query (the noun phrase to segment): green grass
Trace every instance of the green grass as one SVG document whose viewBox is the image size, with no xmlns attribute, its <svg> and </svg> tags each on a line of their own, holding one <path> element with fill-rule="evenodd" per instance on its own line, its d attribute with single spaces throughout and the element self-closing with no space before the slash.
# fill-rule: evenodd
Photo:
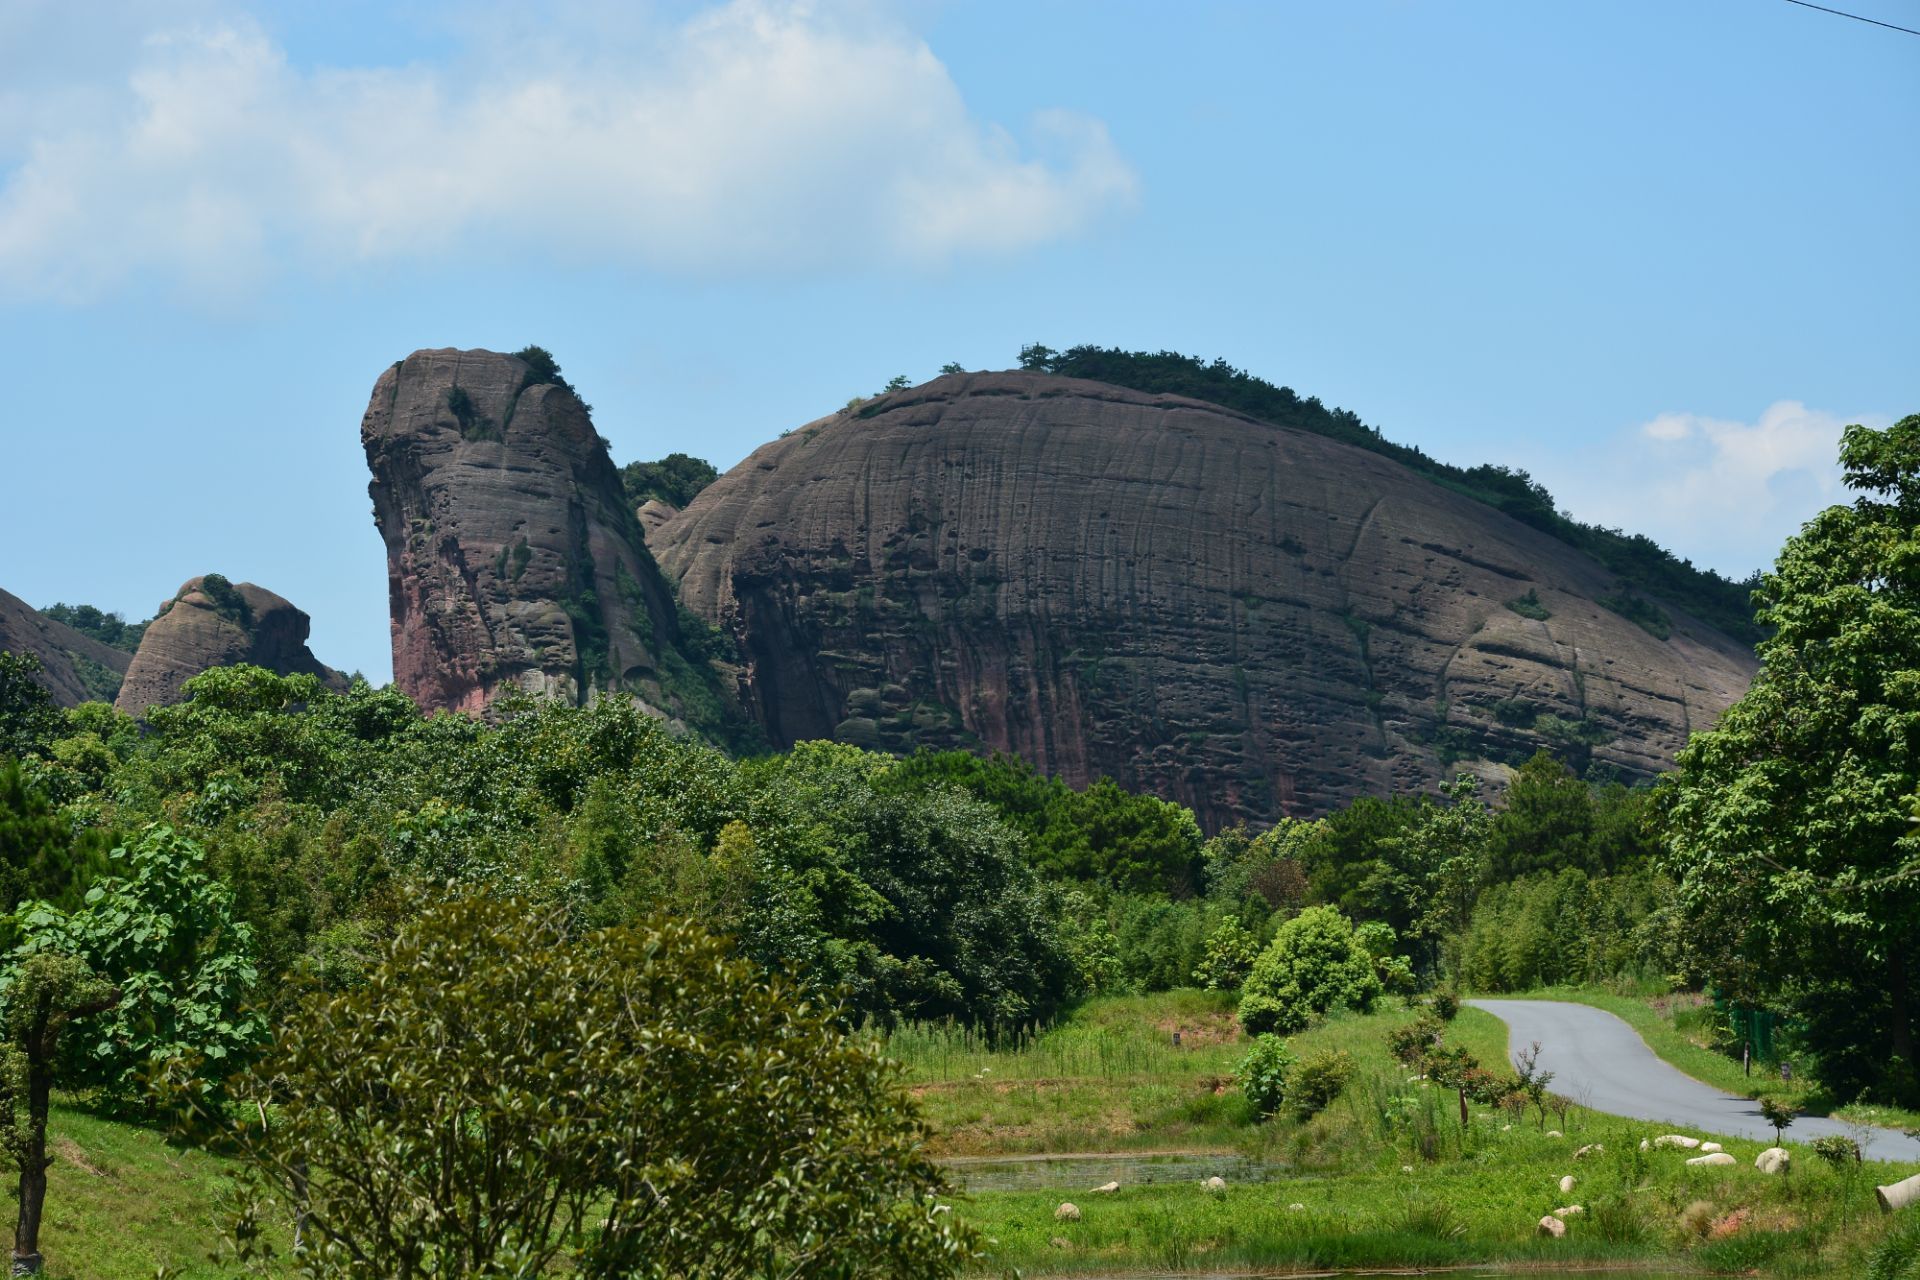
<svg viewBox="0 0 1920 1280">
<path fill-rule="evenodd" d="M 230 1180 L 225 1162 L 201 1152 L 174 1146 L 149 1130 L 105 1120 L 80 1111 L 56 1106 L 49 1127 L 49 1144 L 54 1154 L 41 1234 L 41 1248 L 51 1280 L 142 1280 L 166 1265 L 184 1280 L 205 1280 L 234 1273 L 210 1264 L 220 1230 L 219 1201 Z M 5 1178 L 9 1221 L 17 1210 L 14 1181 Z"/>
<path fill-rule="evenodd" d="M 1027 1275 L 1544 1263 L 1631 1264 L 1811 1277 L 1860 1275 L 1885 1226 L 1872 1205 L 1872 1182 L 1899 1177 L 1920 1165 L 1833 1169 L 1790 1140 L 1796 1167 L 1784 1178 L 1760 1174 L 1751 1160 L 1768 1143 L 1728 1140 L 1731 1167 L 1688 1167 L 1684 1151 L 1639 1152 L 1638 1142 L 1660 1128 L 1589 1112 L 1562 1100 L 1543 1115 L 1473 1107 L 1463 1128 L 1455 1094 L 1408 1076 L 1384 1051 L 1386 1032 L 1416 1015 L 1402 1008 L 1335 1017 L 1289 1040 L 1296 1054 L 1344 1048 L 1360 1068 L 1335 1105 L 1304 1123 L 1281 1118 L 1258 1124 L 1229 1078 L 1246 1044 L 1237 1036 L 1226 996 L 1180 992 L 1091 1001 L 1066 1022 L 1025 1045 L 994 1050 L 949 1029 L 906 1029 L 887 1039 L 936 1130 L 936 1151 L 979 1156 L 1056 1152 L 1206 1151 L 1261 1160 L 1279 1176 L 1210 1194 L 1194 1183 L 1124 1185 L 1112 1195 L 1090 1192 L 1082 1166 L 1060 1165 L 1060 1185 L 1042 1190 L 983 1190 L 960 1198 L 957 1211 L 996 1242 L 989 1272 L 1014 1266 Z M 1489 1065 L 1506 1064 L 1507 1028 L 1488 1013 L 1464 1008 L 1446 1035 Z M 1540 1216 L 1571 1202 L 1587 1207 L 1560 1241 L 1537 1236 Z M 1080 1207 L 1080 1222 L 1056 1221 L 1053 1211 L 1065 1199 Z M 1592 1142 L 1605 1149 L 1576 1162 L 1573 1151 Z M 1570 1195 L 1558 1190 L 1566 1173 L 1579 1179 Z"/>
<path fill-rule="evenodd" d="M 1756 1062 L 1749 1076 L 1738 1061 L 1709 1046 L 1696 1002 L 1682 995 L 1626 996 L 1591 987 L 1561 987 L 1497 996 L 1504 999 L 1551 999 L 1583 1003 L 1617 1015 L 1635 1029 L 1658 1057 L 1698 1080 L 1739 1096 L 1773 1095 L 1787 1098 L 1807 1114 L 1836 1116 L 1845 1120 L 1896 1128 L 1920 1128 L 1920 1112 L 1891 1107 L 1856 1104 L 1838 1106 L 1816 1081 L 1803 1074 L 1788 1082 L 1781 1080 L 1776 1066 Z"/>
</svg>

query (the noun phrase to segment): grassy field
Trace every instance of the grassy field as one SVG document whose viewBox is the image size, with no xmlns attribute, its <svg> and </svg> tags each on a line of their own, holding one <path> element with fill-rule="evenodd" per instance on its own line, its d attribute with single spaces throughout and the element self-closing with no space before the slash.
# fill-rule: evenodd
<svg viewBox="0 0 1920 1280">
<path fill-rule="evenodd" d="M 1335 1018 L 1290 1040 L 1297 1054 L 1344 1048 L 1361 1067 L 1345 1094 L 1328 1111 L 1304 1123 L 1281 1118 L 1258 1124 L 1230 1078 L 1242 1052 L 1228 999 L 1202 992 L 1093 1000 L 1068 1021 L 1025 1046 L 995 1051 L 957 1032 L 919 1027 L 888 1039 L 948 1156 L 974 1157 L 1055 1152 L 1227 1152 L 1277 1168 L 1274 1181 L 1238 1183 L 1211 1194 L 1194 1182 L 1125 1186 L 1111 1194 L 1093 1192 L 1075 1163 L 1060 1163 L 1060 1184 L 1025 1190 L 982 1190 L 962 1197 L 959 1212 L 996 1240 L 994 1266 L 1039 1275 L 1522 1263 L 1667 1265 L 1707 1272 L 1839 1277 L 1864 1275 L 1869 1253 L 1887 1228 L 1872 1204 L 1872 1182 L 1920 1170 L 1884 1165 L 1835 1169 L 1791 1141 L 1795 1167 L 1784 1178 L 1760 1174 L 1751 1163 L 1764 1143 L 1727 1140 L 1733 1167 L 1688 1167 L 1685 1152 L 1638 1150 L 1657 1127 L 1590 1113 L 1568 1103 L 1520 1116 L 1476 1106 L 1463 1129 L 1454 1095 L 1408 1077 L 1384 1052 L 1385 1033 L 1415 1015 L 1402 1009 Z M 1488 1064 L 1505 1063 L 1506 1028 L 1492 1016 L 1467 1008 L 1447 1034 Z M 1571 1202 L 1584 1206 L 1564 1239 L 1537 1236 L 1540 1217 Z M 1054 1219 L 1062 1200 L 1079 1206 L 1079 1222 Z M 1605 1149 L 1576 1159 L 1574 1151 L 1596 1142 Z M 1570 1194 L 1558 1190 L 1564 1175 L 1578 1179 Z"/>
<path fill-rule="evenodd" d="M 1736 1095 L 1755 1097 L 1768 1094 L 1789 1098 L 1807 1114 L 1835 1116 L 1844 1120 L 1896 1128 L 1920 1128 L 1920 1112 L 1890 1107 L 1861 1105 L 1837 1106 L 1815 1081 L 1802 1075 L 1789 1082 L 1782 1081 L 1776 1066 L 1756 1062 L 1749 1076 L 1738 1061 L 1710 1047 L 1699 998 L 1685 995 L 1625 996 L 1594 988 L 1548 988 L 1499 998 L 1569 1000 L 1609 1011 L 1632 1025 L 1658 1057 L 1695 1078 Z"/>
<path fill-rule="evenodd" d="M 1920 1170 L 1920 1165 L 1833 1168 L 1793 1141 L 1794 1169 L 1782 1178 L 1752 1168 L 1760 1142 L 1727 1141 L 1733 1167 L 1687 1167 L 1686 1152 L 1638 1150 L 1655 1127 L 1586 1112 L 1569 1104 L 1519 1115 L 1474 1105 L 1463 1128 L 1454 1095 L 1408 1076 L 1384 1052 L 1385 1033 L 1415 1016 L 1403 1009 L 1336 1017 L 1290 1040 L 1297 1054 L 1344 1048 L 1360 1067 L 1343 1096 L 1314 1119 L 1257 1121 L 1231 1079 L 1244 1048 L 1226 996 L 1188 991 L 1092 1001 L 1049 1032 L 1019 1047 L 991 1048 L 955 1029 L 916 1026 L 883 1041 L 906 1066 L 906 1085 L 935 1129 L 935 1151 L 953 1159 L 1077 1153 L 1220 1152 L 1271 1178 L 1238 1177 L 1221 1193 L 1192 1181 L 1128 1184 L 1102 1195 L 1072 1162 L 1045 1163 L 1029 1190 L 981 1190 L 959 1196 L 956 1211 L 996 1241 L 987 1274 L 1098 1275 L 1499 1264 L 1618 1265 L 1789 1277 L 1860 1277 L 1889 1226 L 1873 1206 L 1872 1184 Z M 232 1275 L 207 1260 L 217 1238 L 226 1165 L 140 1129 L 59 1108 L 43 1245 L 53 1280 L 140 1280 L 164 1266 L 185 1280 Z M 1506 1029 L 1492 1016 L 1465 1008 L 1447 1034 L 1488 1064 L 1505 1061 Z M 1584 1206 L 1563 1240 L 1538 1237 L 1539 1217 L 1568 1203 Z M 1079 1222 L 1055 1220 L 1062 1200 L 1080 1207 Z"/>
<path fill-rule="evenodd" d="M 219 1230 L 218 1203 L 228 1179 L 223 1162 L 198 1151 L 176 1147 L 148 1130 L 103 1120 L 83 1112 L 56 1107 L 49 1129 L 54 1156 L 40 1242 L 50 1280 L 147 1280 L 163 1266 L 183 1280 L 202 1280 L 232 1274 L 209 1263 Z M 13 1179 L 5 1180 L 9 1225 L 16 1211 Z"/>
</svg>

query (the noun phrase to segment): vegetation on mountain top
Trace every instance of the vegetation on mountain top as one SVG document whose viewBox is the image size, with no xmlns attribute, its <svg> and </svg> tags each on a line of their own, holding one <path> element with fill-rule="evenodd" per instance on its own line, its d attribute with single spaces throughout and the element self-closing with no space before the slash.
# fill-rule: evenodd
<svg viewBox="0 0 1920 1280">
<path fill-rule="evenodd" d="M 1393 443 L 1349 410 L 1327 407 L 1315 396 L 1304 397 L 1215 358 L 1212 362 L 1170 351 L 1150 352 L 1082 345 L 1059 351 L 1032 343 L 1019 352 L 1021 369 L 1106 382 L 1144 392 L 1177 394 L 1221 405 L 1277 425 L 1310 432 L 1386 456 L 1446 487 L 1507 514 L 1586 553 L 1617 575 L 1628 590 L 1620 594 L 1622 614 L 1660 636 L 1665 628 L 1657 609 L 1633 599 L 1637 590 L 1684 609 L 1730 635 L 1751 643 L 1761 637 L 1748 600 L 1754 581 L 1734 582 L 1672 554 L 1644 535 L 1578 522 L 1557 509 L 1551 494 L 1525 471 L 1489 463 L 1467 468 L 1437 461 L 1417 447 Z"/>
<path fill-rule="evenodd" d="M 656 498 L 676 508 L 684 508 L 700 492 L 718 478 L 719 473 L 712 464 L 684 453 L 675 452 L 653 462 L 631 462 L 621 468 L 622 481 L 630 504 L 636 507 Z"/>
<path fill-rule="evenodd" d="M 131 653 L 136 651 L 147 626 L 147 622 L 128 623 L 121 613 L 103 611 L 89 604 L 71 605 L 61 602 L 39 610 L 45 616 L 106 645 Z"/>
</svg>

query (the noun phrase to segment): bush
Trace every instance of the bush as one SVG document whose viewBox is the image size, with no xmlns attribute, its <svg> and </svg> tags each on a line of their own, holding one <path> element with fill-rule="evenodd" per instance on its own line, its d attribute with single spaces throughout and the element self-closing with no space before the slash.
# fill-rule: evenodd
<svg viewBox="0 0 1920 1280">
<path fill-rule="evenodd" d="M 1429 1007 L 1433 1015 L 1443 1022 L 1450 1022 L 1456 1017 L 1460 1006 L 1459 995 L 1451 989 L 1443 988 L 1433 992 L 1429 1001 Z"/>
<path fill-rule="evenodd" d="M 248 1163 L 240 1185 L 246 1213 L 233 1233 L 243 1255 L 263 1253 L 262 1223 L 282 1205 L 300 1204 L 308 1232 L 302 1275 L 659 1277 L 753 1273 L 932 1279 L 948 1276 L 975 1252 L 968 1233 L 934 1208 L 945 1180 L 923 1151 L 924 1130 L 896 1092 L 892 1066 L 845 1034 L 839 1011 L 765 978 L 696 926 L 675 923 L 573 934 L 563 912 L 509 899 L 468 899 L 430 909 L 402 931 L 362 986 L 331 1000 L 321 996 L 281 1027 L 273 1055 L 246 1078 L 235 1134 Z"/>
<path fill-rule="evenodd" d="M 1250 1050 L 1237 1067 L 1235 1074 L 1236 1082 L 1259 1116 L 1264 1119 L 1277 1113 L 1286 1100 L 1290 1076 L 1296 1065 L 1296 1060 L 1284 1039 L 1277 1035 L 1263 1034 L 1256 1037 Z"/>
<path fill-rule="evenodd" d="M 1396 1061 L 1411 1069 L 1421 1070 L 1429 1052 L 1438 1045 L 1442 1032 L 1442 1023 L 1430 1014 L 1423 1014 L 1412 1022 L 1389 1030 L 1386 1040 L 1388 1051 Z"/>
<path fill-rule="evenodd" d="M 1259 957 L 1244 986 L 1239 1019 L 1251 1034 L 1298 1031 L 1333 1009 L 1346 1008 L 1368 1012 L 1383 990 L 1372 957 L 1356 938 L 1351 923 L 1331 906 L 1308 909 L 1280 927 L 1268 948 Z"/>
<path fill-rule="evenodd" d="M 1241 987 L 1259 954 L 1258 939 L 1235 918 L 1227 918 L 1207 936 L 1205 956 L 1193 972 L 1193 977 L 1203 988 L 1211 990 L 1235 990 Z"/>
<path fill-rule="evenodd" d="M 1289 1073 L 1284 1088 L 1285 1101 L 1296 1118 L 1304 1121 L 1324 1110 L 1342 1093 L 1356 1070 L 1356 1065 L 1350 1054 L 1342 1049 L 1320 1051 L 1298 1062 Z"/>
<path fill-rule="evenodd" d="M 1828 1134 L 1816 1139 L 1810 1144 L 1815 1154 L 1830 1165 L 1838 1168 L 1851 1163 L 1858 1164 L 1862 1158 L 1861 1149 L 1853 1139 L 1843 1134 Z"/>
</svg>

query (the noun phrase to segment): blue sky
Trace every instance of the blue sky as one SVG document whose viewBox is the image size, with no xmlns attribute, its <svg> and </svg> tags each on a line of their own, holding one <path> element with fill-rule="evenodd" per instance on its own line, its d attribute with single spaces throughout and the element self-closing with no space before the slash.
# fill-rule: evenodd
<svg viewBox="0 0 1920 1280">
<path fill-rule="evenodd" d="M 1575 516 L 1646 532 L 1695 560 L 1738 575 L 1765 563 L 1803 518 L 1839 496 L 1831 460 L 1839 426 L 1920 412 L 1920 39 L 1771 0 L 1274 0 L 1270 3 L 828 3 L 451 5 L 0 0 L 0 347 L 8 355 L 0 585 L 38 605 L 83 600 L 143 618 L 187 576 L 211 570 L 272 587 L 314 615 L 313 648 L 328 663 L 388 676 L 384 551 L 371 521 L 357 424 L 377 373 L 415 347 L 545 345 L 555 352 L 622 462 L 684 449 L 720 464 L 903 373 L 920 381 L 946 362 L 1006 368 L 1024 342 L 1092 342 L 1216 355 L 1337 405 L 1444 459 L 1528 467 Z M 1855 11 L 1920 28 L 1920 0 L 1851 0 Z"/>
</svg>

